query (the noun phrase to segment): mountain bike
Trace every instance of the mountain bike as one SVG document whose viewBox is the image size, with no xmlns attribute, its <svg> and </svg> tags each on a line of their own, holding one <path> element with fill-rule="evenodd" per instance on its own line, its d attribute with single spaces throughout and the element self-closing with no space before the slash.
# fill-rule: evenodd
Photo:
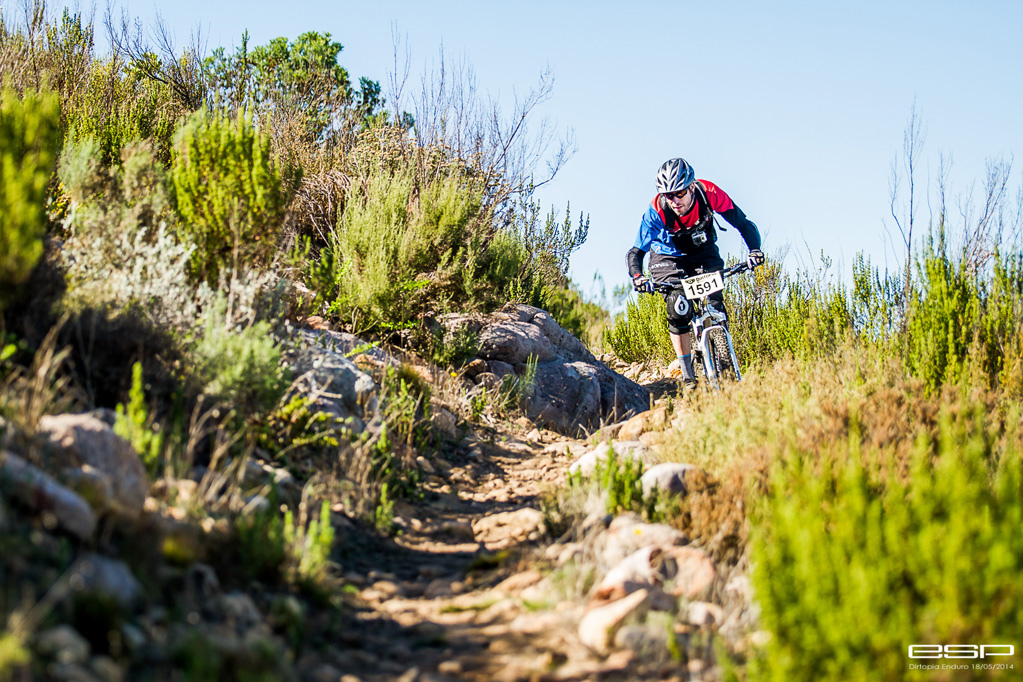
<svg viewBox="0 0 1023 682">
<path fill-rule="evenodd" d="M 718 308 L 709 296 L 724 289 L 724 280 L 752 269 L 744 262 L 723 270 L 699 274 L 687 278 L 661 283 L 651 283 L 654 291 L 667 293 L 680 288 L 692 307 L 692 317 L 690 328 L 694 369 L 705 377 L 714 388 L 720 389 L 724 380 L 740 381 L 742 377 L 732 339 L 728 329 L 726 313 Z"/>
</svg>

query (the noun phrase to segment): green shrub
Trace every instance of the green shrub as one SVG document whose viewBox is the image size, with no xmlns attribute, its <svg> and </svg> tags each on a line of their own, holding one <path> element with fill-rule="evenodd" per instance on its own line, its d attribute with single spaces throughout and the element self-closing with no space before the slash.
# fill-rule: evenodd
<svg viewBox="0 0 1023 682">
<path fill-rule="evenodd" d="M 1023 586 L 1018 579 L 1023 566 L 1023 450 L 1020 446 L 1019 407 L 1011 407 L 1001 419 L 988 419 L 987 407 L 955 406 L 944 411 L 934 442 L 921 435 L 906 471 L 879 467 L 884 449 L 861 451 L 855 427 L 846 445 L 836 444 L 815 454 L 796 452 L 773 469 L 768 497 L 754 524 L 755 537 L 751 563 L 764 627 L 773 634 L 754 678 L 775 680 L 988 679 L 993 671 L 972 670 L 947 673 L 909 669 L 908 644 L 1010 643 L 1023 628 Z"/>
<path fill-rule="evenodd" d="M 627 511 L 641 513 L 648 521 L 659 522 L 664 520 L 664 510 L 660 502 L 660 497 L 655 490 L 652 495 L 644 495 L 641 480 L 644 468 L 642 462 L 631 458 L 620 460 L 613 447 L 608 450 L 606 459 L 599 459 L 592 476 L 584 476 L 580 471 L 568 475 L 568 490 L 581 489 L 594 485 L 603 495 L 605 509 L 608 514 L 617 515 Z"/>
<path fill-rule="evenodd" d="M 725 291 L 725 299 L 730 318 L 730 328 L 740 361 L 745 367 L 755 363 L 767 363 L 791 355 L 801 358 L 824 357 L 834 352 L 840 342 L 852 333 L 853 316 L 847 291 L 843 285 L 829 282 L 826 276 L 831 261 L 823 256 L 819 272 L 802 272 L 792 277 L 783 270 L 779 261 L 770 261 L 752 273 L 730 279 Z"/>
<path fill-rule="evenodd" d="M 310 520 L 307 525 L 297 522 L 291 510 L 285 511 L 283 530 L 285 546 L 289 556 L 291 579 L 300 585 L 313 590 L 324 588 L 328 575 L 330 554 L 334 538 L 334 531 L 331 522 L 330 502 L 323 500 L 318 518 Z"/>
<path fill-rule="evenodd" d="M 604 344 L 620 359 L 626 362 L 632 362 L 652 360 L 668 363 L 675 359 L 675 353 L 668 335 L 667 316 L 665 304 L 661 296 L 654 294 L 641 294 L 634 298 L 627 299 L 625 311 L 616 315 L 611 326 L 604 333 Z"/>
<path fill-rule="evenodd" d="M 43 252 L 42 240 L 47 226 L 46 203 L 48 185 L 55 169 L 57 153 L 60 147 L 59 113 L 61 108 L 55 94 L 28 95 L 21 101 L 13 91 L 5 89 L 0 96 L 0 308 L 11 295 L 12 288 L 25 280 Z"/>
<path fill-rule="evenodd" d="M 981 314 L 981 293 L 978 280 L 969 273 L 962 264 L 957 265 L 948 258 L 943 234 L 939 234 L 937 244 L 931 239 L 918 262 L 918 281 L 912 292 L 909 306 L 905 357 L 909 370 L 924 381 L 928 388 L 935 390 L 945 383 L 955 382 L 964 374 L 969 347 Z"/>
<path fill-rule="evenodd" d="M 92 61 L 86 74 L 84 87 L 65 97 L 65 124 L 69 141 L 78 141 L 89 138 L 97 139 L 99 145 L 98 162 L 104 165 L 115 164 L 124 146 L 143 140 L 151 141 L 158 159 L 165 164 L 170 158 L 171 139 L 178 119 L 189 112 L 176 103 L 169 85 L 149 78 L 136 62 L 132 62 L 126 67 L 120 59 L 108 58 Z"/>
<path fill-rule="evenodd" d="M 262 263 L 272 252 L 277 231 L 280 226 L 298 175 L 290 170 L 283 174 L 275 167 L 271 157 L 269 138 L 258 131 L 245 113 L 240 111 L 233 121 L 219 114 L 201 110 L 192 115 L 175 133 L 170 174 L 176 207 L 185 239 L 196 246 L 191 265 L 194 279 L 215 282 L 222 270 L 237 267 L 244 262 Z"/>
<path fill-rule="evenodd" d="M 271 325 L 263 320 L 240 328 L 231 324 L 226 301 L 220 296 L 214 300 L 211 310 L 205 313 L 204 331 L 194 350 L 199 373 L 205 385 L 205 392 L 232 409 L 244 420 L 264 414 L 278 404 L 288 386 L 288 377 L 281 365 L 282 352 L 273 335 Z"/>
<path fill-rule="evenodd" d="M 576 286 L 570 284 L 552 289 L 548 295 L 546 309 L 562 327 L 584 342 L 591 350 L 600 346 L 604 333 L 611 320 L 609 313 L 598 304 L 585 300 Z"/>
<path fill-rule="evenodd" d="M 349 200 L 329 248 L 329 255 L 334 265 L 330 311 L 358 329 L 401 329 L 436 302 L 466 298 L 474 286 L 473 247 L 480 248 L 481 195 L 457 177 L 442 179 L 421 188 L 415 201 L 413 176 L 408 170 L 391 175 L 382 171 L 371 175 L 364 195 Z"/>
<path fill-rule="evenodd" d="M 31 660 L 31 656 L 29 652 L 25 647 L 21 637 L 16 634 L 5 631 L 0 631 L 0 679 L 6 679 L 9 674 L 17 670 L 17 668 L 26 664 Z"/>
<path fill-rule="evenodd" d="M 1021 374 L 1018 350 L 1023 340 L 1023 254 L 1017 252 L 1007 257 L 997 253 L 991 270 L 976 272 L 970 269 L 965 259 L 953 260 L 948 253 L 943 231 L 939 230 L 936 236 L 931 237 L 917 263 L 918 276 L 910 296 L 904 347 L 905 362 L 912 373 L 922 379 L 932 392 L 969 374 L 972 381 L 992 387 L 1003 385 L 1018 392 Z"/>
<path fill-rule="evenodd" d="M 276 582 L 287 558 L 287 549 L 284 522 L 276 507 L 272 504 L 263 509 L 258 509 L 246 516 L 239 516 L 235 522 L 235 538 L 238 556 L 238 566 L 246 577 L 251 579 Z"/>
<path fill-rule="evenodd" d="M 127 408 L 122 404 L 117 404 L 114 432 L 129 441 L 139 455 L 151 476 L 156 474 L 163 451 L 163 436 L 158 429 L 154 430 L 146 404 L 141 363 L 135 362 L 132 368 L 132 382 Z"/>
<path fill-rule="evenodd" d="M 306 271 L 309 281 L 329 312 L 357 332 L 385 333 L 416 328 L 423 317 L 453 311 L 489 310 L 512 300 L 543 306 L 550 289 L 563 285 L 567 271 L 567 256 L 585 240 L 587 223 L 574 230 L 567 221 L 558 223 L 553 212 L 542 222 L 535 202 L 503 207 L 499 215 L 487 203 L 486 180 L 474 172 L 471 162 L 451 157 L 446 147 L 418 148 L 396 128 L 382 124 L 368 129 L 347 159 L 346 172 L 359 180 L 348 191 L 339 223 Z"/>
</svg>

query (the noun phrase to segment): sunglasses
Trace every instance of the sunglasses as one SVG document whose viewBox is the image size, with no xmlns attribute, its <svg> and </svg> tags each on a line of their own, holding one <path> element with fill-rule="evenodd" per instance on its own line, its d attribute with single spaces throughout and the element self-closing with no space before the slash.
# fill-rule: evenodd
<svg viewBox="0 0 1023 682">
<path fill-rule="evenodd" d="M 686 197 L 692 193 L 692 186 L 674 193 L 667 193 L 664 195 L 667 200 L 676 201 L 676 202 L 684 200 Z"/>
</svg>

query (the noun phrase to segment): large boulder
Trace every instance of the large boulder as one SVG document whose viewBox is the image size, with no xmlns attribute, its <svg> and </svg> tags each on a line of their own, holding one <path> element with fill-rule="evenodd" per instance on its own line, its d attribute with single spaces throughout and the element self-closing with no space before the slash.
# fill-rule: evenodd
<svg viewBox="0 0 1023 682">
<path fill-rule="evenodd" d="M 528 416 L 542 426 L 563 433 L 574 435 L 583 430 L 595 428 L 602 423 L 615 422 L 649 408 L 650 393 L 638 384 L 612 371 L 594 357 L 581 341 L 563 328 L 545 310 L 521 304 L 509 304 L 500 311 L 484 318 L 455 315 L 442 316 L 438 321 L 449 331 L 465 329 L 478 333 L 478 356 L 492 367 L 513 368 L 519 380 L 531 380 L 532 386 L 525 386 L 525 403 Z"/>
<path fill-rule="evenodd" d="M 329 414 L 357 434 L 376 413 L 378 406 L 378 387 L 372 378 L 360 369 L 349 357 L 357 353 L 366 355 L 376 361 L 388 364 L 395 361 L 383 351 L 362 342 L 355 335 L 327 330 L 301 330 L 292 340 L 287 360 L 296 378 L 292 387 L 292 395 L 303 395 L 311 401 L 311 409 Z"/>
</svg>

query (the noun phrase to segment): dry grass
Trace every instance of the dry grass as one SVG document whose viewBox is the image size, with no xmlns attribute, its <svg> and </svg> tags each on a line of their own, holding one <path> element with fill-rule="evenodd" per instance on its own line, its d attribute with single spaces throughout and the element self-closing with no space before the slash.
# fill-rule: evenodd
<svg viewBox="0 0 1023 682">
<path fill-rule="evenodd" d="M 749 527 L 748 512 L 765 491 L 771 466 L 795 457 L 814 457 L 813 467 L 825 465 L 825 458 L 848 450 L 833 445 L 853 444 L 879 481 L 891 473 L 906 477 L 912 452 L 922 438 L 934 444 L 938 437 L 941 407 L 954 419 L 971 404 L 983 405 L 988 426 L 1017 440 L 998 394 L 982 389 L 948 386 L 937 396 L 926 395 L 918 381 L 908 376 L 897 361 L 874 358 L 849 345 L 830 358 L 804 361 L 787 358 L 765 369 L 748 373 L 743 382 L 719 392 L 701 393 L 687 405 L 682 426 L 665 434 L 658 446 L 662 460 L 692 463 L 706 472 L 706 479 L 690 493 L 674 523 L 719 560 L 738 563 L 745 553 Z"/>
</svg>

